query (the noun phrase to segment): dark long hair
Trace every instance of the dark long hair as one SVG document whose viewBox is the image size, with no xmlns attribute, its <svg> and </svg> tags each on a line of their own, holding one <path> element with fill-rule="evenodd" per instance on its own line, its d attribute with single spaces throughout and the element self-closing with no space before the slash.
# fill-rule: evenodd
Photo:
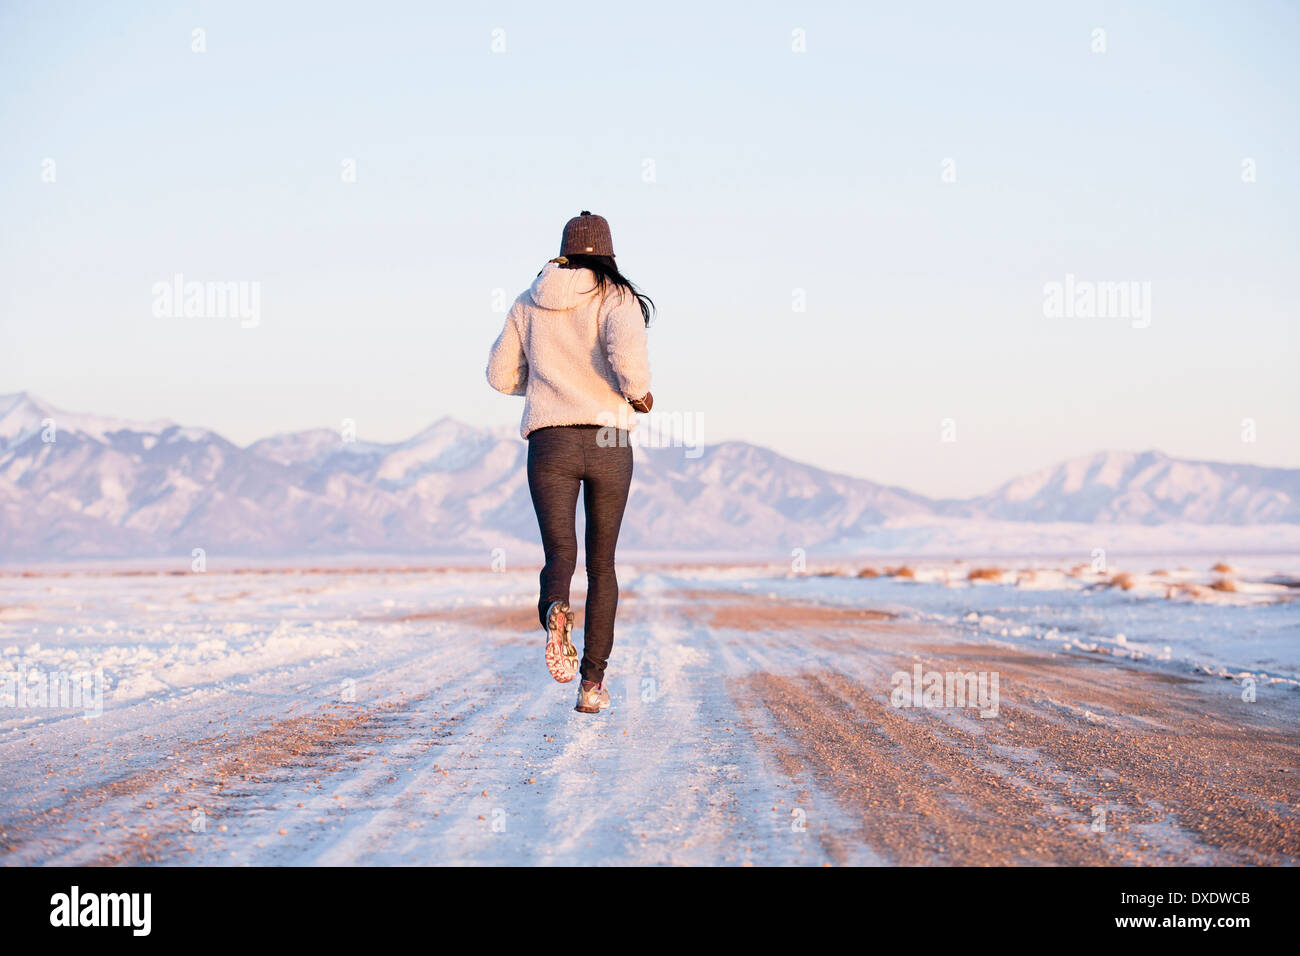
<svg viewBox="0 0 1300 956">
<path fill-rule="evenodd" d="M 652 311 L 656 310 L 653 300 L 637 288 L 632 281 L 620 273 L 613 256 L 578 254 L 561 257 L 560 267 L 570 269 L 585 268 L 591 270 L 596 277 L 597 287 L 603 295 L 610 285 L 625 290 L 637 299 L 646 327 L 650 325 Z"/>
</svg>

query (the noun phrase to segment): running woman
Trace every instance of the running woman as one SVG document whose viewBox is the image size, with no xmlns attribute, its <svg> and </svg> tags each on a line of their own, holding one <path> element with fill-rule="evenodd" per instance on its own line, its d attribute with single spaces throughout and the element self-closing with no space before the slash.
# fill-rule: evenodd
<svg viewBox="0 0 1300 956">
<path fill-rule="evenodd" d="M 615 570 L 616 545 L 633 471 L 633 455 L 627 434 L 635 425 L 635 411 L 648 412 L 652 405 L 646 331 L 654 305 L 617 268 L 608 221 L 584 210 L 564 226 L 559 257 L 548 262 L 531 285 L 515 301 L 488 358 L 487 380 L 500 393 L 525 396 L 521 433 L 528 442 L 527 476 L 546 559 L 540 578 L 539 620 L 547 635 L 545 659 L 552 677 L 563 684 L 581 674 L 576 711 L 592 715 L 610 706 L 604 675 L 613 644 L 618 588 Z M 577 558 L 576 501 L 581 485 L 586 520 L 585 560 L 588 583 L 582 663 L 570 638 L 575 617 L 568 600 Z"/>
</svg>

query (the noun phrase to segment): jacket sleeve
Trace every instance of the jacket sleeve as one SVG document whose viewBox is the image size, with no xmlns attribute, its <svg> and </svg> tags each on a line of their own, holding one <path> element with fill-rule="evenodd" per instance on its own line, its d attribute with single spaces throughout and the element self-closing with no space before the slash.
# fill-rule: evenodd
<svg viewBox="0 0 1300 956">
<path fill-rule="evenodd" d="M 517 303 L 507 316 L 503 329 L 491 349 L 486 372 L 487 379 L 492 388 L 509 395 L 523 395 L 527 389 L 528 365 L 518 321 L 520 314 Z"/>
<path fill-rule="evenodd" d="M 630 399 L 641 399 L 651 388 L 648 352 L 648 338 L 643 316 L 636 297 L 624 294 L 620 301 L 608 313 L 605 320 L 605 341 L 609 362 L 617 377 L 624 396 Z"/>
</svg>

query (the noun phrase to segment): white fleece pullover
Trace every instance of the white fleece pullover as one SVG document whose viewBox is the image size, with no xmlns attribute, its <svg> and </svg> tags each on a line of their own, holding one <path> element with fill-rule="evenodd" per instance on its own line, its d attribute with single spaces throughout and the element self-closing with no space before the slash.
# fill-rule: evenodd
<svg viewBox="0 0 1300 956">
<path fill-rule="evenodd" d="M 651 389 L 646 330 L 638 302 L 629 292 L 611 286 L 603 298 L 597 291 L 596 277 L 589 269 L 566 269 L 549 262 L 529 289 L 516 298 L 489 356 L 486 378 L 493 388 L 506 394 L 526 396 L 520 433 L 526 438 L 530 432 L 546 426 L 592 424 L 634 429 L 636 417 L 626 400 L 642 398 Z"/>
</svg>

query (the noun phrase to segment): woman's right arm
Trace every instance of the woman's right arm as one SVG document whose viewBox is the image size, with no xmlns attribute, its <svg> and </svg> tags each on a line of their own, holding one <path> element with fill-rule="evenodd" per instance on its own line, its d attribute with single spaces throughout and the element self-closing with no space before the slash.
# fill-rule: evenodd
<svg viewBox="0 0 1300 956">
<path fill-rule="evenodd" d="M 528 365 L 518 321 L 522 314 L 517 302 L 508 314 L 502 331 L 491 349 L 486 372 L 488 382 L 496 390 L 509 395 L 525 395 L 527 383 Z"/>
</svg>

